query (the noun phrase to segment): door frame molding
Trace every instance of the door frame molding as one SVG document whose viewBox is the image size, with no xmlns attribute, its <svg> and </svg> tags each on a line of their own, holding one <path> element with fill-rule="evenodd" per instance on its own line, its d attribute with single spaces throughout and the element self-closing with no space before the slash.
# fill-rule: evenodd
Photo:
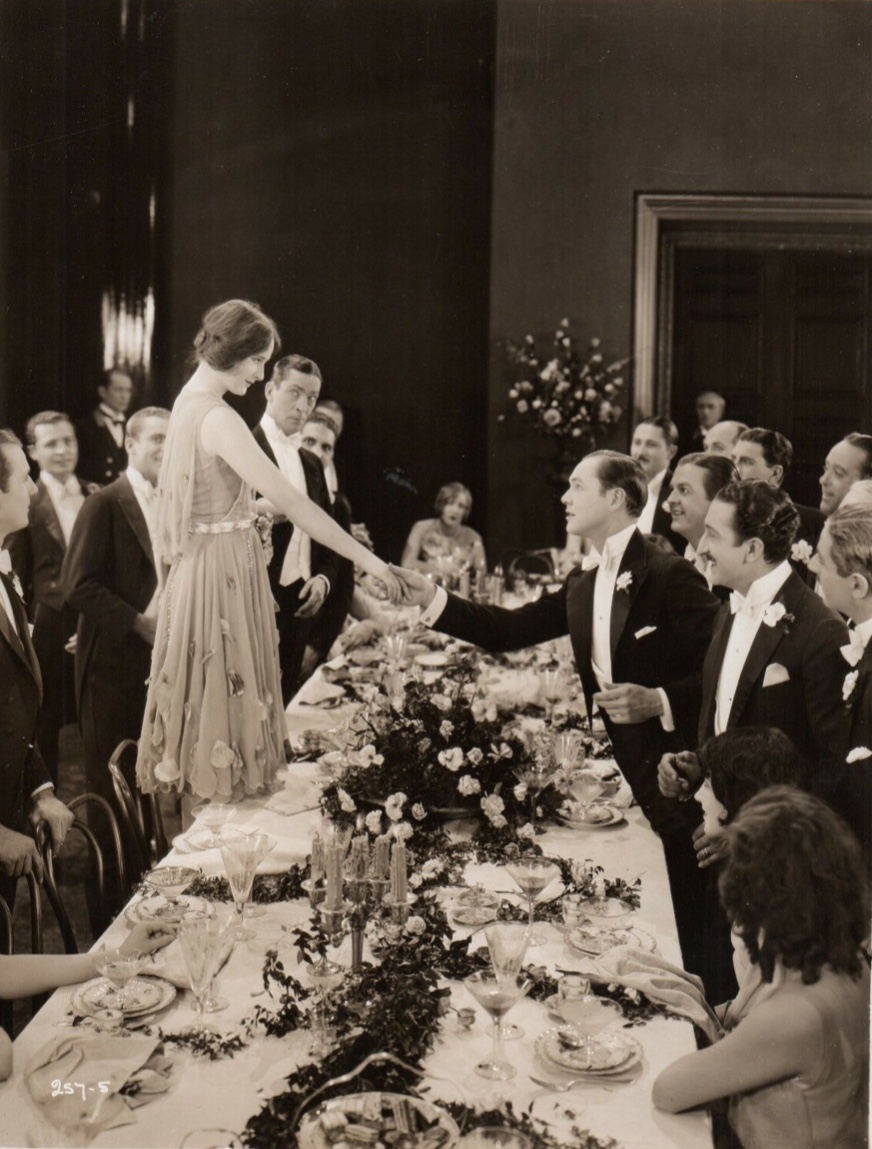
<svg viewBox="0 0 872 1149">
<path fill-rule="evenodd" d="M 674 254 L 680 246 L 735 247 L 808 247 L 820 250 L 872 250 L 872 197 L 816 197 L 808 196 L 636 193 L 635 231 L 634 356 L 634 404 L 638 417 L 669 409 L 672 384 L 672 328 L 674 308 Z"/>
</svg>

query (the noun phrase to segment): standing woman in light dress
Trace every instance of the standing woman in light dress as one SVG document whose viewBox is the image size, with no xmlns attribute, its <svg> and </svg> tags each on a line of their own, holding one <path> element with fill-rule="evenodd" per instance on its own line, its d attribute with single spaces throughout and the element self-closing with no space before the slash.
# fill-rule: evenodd
<svg viewBox="0 0 872 1149">
<path fill-rule="evenodd" d="M 159 538 L 162 591 L 137 768 L 137 782 L 144 792 L 162 788 L 218 801 L 237 798 L 269 788 L 285 758 L 286 733 L 281 691 L 275 611 L 261 541 L 255 526 L 255 491 L 309 536 L 347 558 L 384 585 L 393 602 L 401 597 L 399 584 L 385 563 L 357 542 L 287 480 L 259 448 L 242 418 L 223 401 L 226 392 L 241 396 L 264 377 L 264 366 L 280 345 L 276 326 L 254 303 L 232 299 L 208 310 L 194 344 L 197 368 L 173 405 L 158 486 L 160 495 Z"/>
</svg>

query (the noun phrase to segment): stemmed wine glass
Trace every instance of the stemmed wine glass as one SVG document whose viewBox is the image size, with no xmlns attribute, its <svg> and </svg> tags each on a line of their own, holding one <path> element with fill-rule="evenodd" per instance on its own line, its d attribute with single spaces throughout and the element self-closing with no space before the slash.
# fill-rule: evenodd
<svg viewBox="0 0 872 1149">
<path fill-rule="evenodd" d="M 178 897 L 195 878 L 199 876 L 199 871 L 188 867 L 173 866 L 169 867 L 158 867 L 148 872 L 144 877 L 145 882 L 162 895 L 168 906 L 173 913 L 179 910 Z"/>
<path fill-rule="evenodd" d="M 201 1015 L 228 1007 L 226 1000 L 212 998 L 209 992 L 228 933 L 233 927 L 232 917 L 222 915 L 206 916 L 197 913 L 184 914 L 178 928 L 178 939 L 195 997 L 195 1011 Z"/>
<path fill-rule="evenodd" d="M 528 946 L 539 946 L 547 939 L 542 935 L 537 935 L 534 930 L 535 902 L 537 897 L 552 881 L 560 876 L 560 869 L 552 860 L 542 856 L 529 856 L 507 864 L 507 872 L 526 895 L 528 900 L 529 918 L 528 926 L 529 936 Z"/>
<path fill-rule="evenodd" d="M 568 729 L 555 734 L 552 739 L 551 750 L 555 765 L 564 779 L 568 777 L 575 767 L 582 744 L 582 733 L 578 730 Z"/>
<path fill-rule="evenodd" d="M 317 1056 L 322 1057 L 331 1049 L 334 1039 L 328 1020 L 327 1004 L 329 991 L 339 986 L 345 978 L 345 968 L 324 956 L 312 965 L 309 970 L 309 977 L 318 993 L 312 1036 L 312 1045 L 311 1052 Z"/>
<path fill-rule="evenodd" d="M 205 801 L 200 803 L 192 808 L 191 815 L 197 824 L 211 833 L 213 841 L 211 845 L 216 845 L 215 837 L 220 831 L 235 815 L 238 807 L 229 803 Z"/>
<path fill-rule="evenodd" d="M 276 839 L 261 831 L 253 835 L 255 840 L 255 848 L 258 854 L 255 871 L 263 860 L 277 845 Z M 252 894 L 250 891 L 245 915 L 249 918 L 262 917 L 266 912 L 265 907 L 252 901 Z"/>
<path fill-rule="evenodd" d="M 527 785 L 531 803 L 530 816 L 531 827 L 535 836 L 536 830 L 536 812 L 538 800 L 542 790 L 552 781 L 555 773 L 555 767 L 548 753 L 541 749 L 535 752 L 530 762 L 517 776 Z"/>
<path fill-rule="evenodd" d="M 512 1007 L 530 988 L 532 982 L 480 972 L 464 979 L 464 985 L 476 1000 L 491 1016 L 494 1022 L 492 1029 L 493 1045 L 490 1060 L 483 1060 L 476 1065 L 476 1073 L 490 1080 L 506 1081 L 513 1078 L 517 1071 L 505 1058 L 502 1040 L 502 1019 Z"/>
<path fill-rule="evenodd" d="M 598 776 L 591 769 L 583 768 L 575 772 L 570 782 L 569 789 L 572 797 L 578 801 L 580 809 L 580 816 L 583 821 L 587 821 L 589 807 L 593 800 L 602 794 L 602 784 Z"/>
<path fill-rule="evenodd" d="M 498 979 L 503 977 L 516 982 L 529 942 L 529 932 L 528 927 L 519 923 L 496 922 L 485 929 L 485 936 L 494 973 Z M 501 1040 L 514 1040 L 524 1036 L 523 1028 L 513 1023 L 500 1022 L 501 1031 L 500 1036 Z"/>
<path fill-rule="evenodd" d="M 117 1008 L 123 1012 L 128 1006 L 128 983 L 137 975 L 150 959 L 150 954 L 138 952 L 126 952 L 119 947 L 101 952 L 97 966 L 98 971 L 112 983 L 114 990 L 112 997 L 104 999 L 103 1006 L 107 1008 Z"/>
<path fill-rule="evenodd" d="M 245 917 L 246 905 L 250 896 L 254 877 L 259 859 L 260 846 L 256 842 L 257 835 L 250 834 L 225 828 L 218 838 L 224 865 L 237 913 L 236 938 L 239 942 L 255 937 L 255 931 L 245 926 Z"/>
<path fill-rule="evenodd" d="M 547 669 L 542 671 L 540 675 L 540 693 L 543 700 L 546 704 L 546 719 L 549 725 L 553 725 L 553 716 L 556 705 L 564 696 L 566 686 L 562 670 L 558 667 L 557 669 Z"/>
</svg>

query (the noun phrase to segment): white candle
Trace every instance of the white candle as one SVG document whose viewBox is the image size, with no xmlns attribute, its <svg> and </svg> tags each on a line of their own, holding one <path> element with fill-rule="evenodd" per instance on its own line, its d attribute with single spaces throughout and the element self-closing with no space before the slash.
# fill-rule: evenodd
<svg viewBox="0 0 872 1149">
<path fill-rule="evenodd" d="M 324 857 L 323 844 L 320 834 L 316 833 L 313 837 L 311 854 L 310 879 L 313 883 L 322 879 L 324 875 Z"/>
<path fill-rule="evenodd" d="M 406 853 L 404 843 L 394 843 L 391 858 L 391 899 L 396 903 L 405 904 L 407 897 L 407 876 Z"/>
<path fill-rule="evenodd" d="M 342 862 L 343 852 L 341 844 L 333 842 L 327 845 L 326 854 L 326 880 L 325 909 L 336 910 L 340 908 L 342 903 Z"/>
</svg>

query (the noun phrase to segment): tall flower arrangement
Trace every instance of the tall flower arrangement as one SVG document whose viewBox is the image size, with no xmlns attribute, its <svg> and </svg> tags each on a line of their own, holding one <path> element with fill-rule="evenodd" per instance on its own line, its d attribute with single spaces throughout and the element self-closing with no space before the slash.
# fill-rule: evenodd
<svg viewBox="0 0 872 1149">
<path fill-rule="evenodd" d="M 619 422 L 623 415 L 626 403 L 624 378 L 621 372 L 629 360 L 625 359 L 605 364 L 600 338 L 591 339 L 583 353 L 571 332 L 569 318 L 564 318 L 558 324 L 549 353 L 541 350 L 532 335 L 528 334 L 520 345 L 510 341 L 505 344 L 514 377 L 508 392 L 508 411 L 498 416 L 501 423 L 511 418 L 531 425 L 537 433 L 554 437 L 578 449 L 593 447 L 604 429 Z"/>
</svg>

